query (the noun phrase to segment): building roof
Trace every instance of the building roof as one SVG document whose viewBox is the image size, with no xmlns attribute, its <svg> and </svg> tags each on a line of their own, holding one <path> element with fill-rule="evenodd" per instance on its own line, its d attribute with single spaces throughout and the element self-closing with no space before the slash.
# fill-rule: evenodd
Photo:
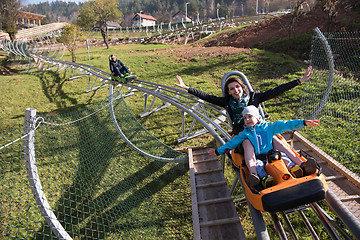
<svg viewBox="0 0 360 240">
<path fill-rule="evenodd" d="M 117 28 L 121 27 L 119 23 L 112 21 L 108 21 L 106 22 L 108 27 L 112 27 Z"/>
<path fill-rule="evenodd" d="M 33 19 L 42 19 L 46 17 L 47 16 L 28 12 L 23 11 L 19 11 L 19 16 L 21 16 Z"/>
<path fill-rule="evenodd" d="M 185 15 L 185 13 L 181 10 L 179 11 L 172 16 L 173 17 L 175 17 L 177 15 Z"/>
<path fill-rule="evenodd" d="M 178 15 L 185 15 L 185 13 L 181 10 L 179 11 L 171 17 L 173 17 L 173 18 Z M 192 20 L 191 16 L 188 15 L 187 18 Z"/>
<path fill-rule="evenodd" d="M 133 16 L 133 20 L 136 16 L 139 16 L 143 19 L 154 20 L 152 21 L 156 21 L 158 20 L 153 17 L 149 15 L 144 14 L 136 13 L 134 17 Z"/>
</svg>

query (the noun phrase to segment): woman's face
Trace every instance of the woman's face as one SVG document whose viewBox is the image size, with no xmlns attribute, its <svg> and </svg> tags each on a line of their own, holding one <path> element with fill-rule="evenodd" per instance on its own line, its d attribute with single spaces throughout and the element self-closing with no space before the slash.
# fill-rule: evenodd
<svg viewBox="0 0 360 240">
<path fill-rule="evenodd" d="M 229 96 L 230 94 L 233 98 L 237 99 L 240 99 L 243 93 L 243 90 L 240 84 L 236 81 L 234 82 L 230 82 L 232 83 L 228 84 L 228 88 Z"/>
</svg>

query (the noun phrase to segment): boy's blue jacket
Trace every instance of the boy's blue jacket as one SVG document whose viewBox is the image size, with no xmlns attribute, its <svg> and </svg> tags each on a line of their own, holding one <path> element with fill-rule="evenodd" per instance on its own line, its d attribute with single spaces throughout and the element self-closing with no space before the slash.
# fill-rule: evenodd
<svg viewBox="0 0 360 240">
<path fill-rule="evenodd" d="M 217 152 L 222 155 L 224 154 L 226 149 L 230 149 L 230 150 L 234 149 L 245 140 L 249 139 L 253 146 L 255 151 L 255 155 L 266 154 L 269 150 L 273 149 L 272 140 L 274 135 L 282 133 L 288 131 L 292 131 L 296 129 L 299 129 L 305 126 L 304 119 L 295 119 L 295 120 L 268 122 L 260 123 L 252 127 L 246 128 L 241 132 L 237 135 L 236 135 L 229 141 L 221 147 L 217 149 Z"/>
</svg>

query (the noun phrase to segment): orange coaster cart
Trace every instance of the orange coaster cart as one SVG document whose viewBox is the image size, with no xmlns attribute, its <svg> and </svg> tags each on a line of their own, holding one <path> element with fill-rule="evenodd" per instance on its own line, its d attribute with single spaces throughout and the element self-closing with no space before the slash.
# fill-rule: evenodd
<svg viewBox="0 0 360 240">
<path fill-rule="evenodd" d="M 274 178 L 275 185 L 269 188 L 261 189 L 250 188 L 247 180 L 249 173 L 245 163 L 244 158 L 241 154 L 232 151 L 231 154 L 232 160 L 234 165 L 239 167 L 241 179 L 243 184 L 248 201 L 252 204 L 255 209 L 262 211 L 266 211 L 271 213 L 283 211 L 324 199 L 328 187 L 323 174 L 321 174 L 321 169 L 318 164 L 316 172 L 310 175 L 299 178 L 293 177 L 290 173 L 282 160 L 279 151 L 271 156 L 268 153 L 268 160 L 265 166 L 266 172 Z M 304 157 L 299 155 L 296 151 L 292 150 L 303 162 L 308 160 Z M 288 144 L 284 138 L 281 135 L 277 135 L 284 144 Z"/>
</svg>

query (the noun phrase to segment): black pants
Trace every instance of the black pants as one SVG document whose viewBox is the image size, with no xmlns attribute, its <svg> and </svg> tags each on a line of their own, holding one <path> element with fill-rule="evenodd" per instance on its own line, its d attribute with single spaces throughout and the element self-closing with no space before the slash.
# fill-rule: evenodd
<svg viewBox="0 0 360 240">
<path fill-rule="evenodd" d="M 117 76 L 124 75 L 126 73 L 130 73 L 130 72 L 126 66 L 122 66 L 119 70 L 119 67 L 115 67 L 114 70 L 114 75 Z"/>
</svg>

